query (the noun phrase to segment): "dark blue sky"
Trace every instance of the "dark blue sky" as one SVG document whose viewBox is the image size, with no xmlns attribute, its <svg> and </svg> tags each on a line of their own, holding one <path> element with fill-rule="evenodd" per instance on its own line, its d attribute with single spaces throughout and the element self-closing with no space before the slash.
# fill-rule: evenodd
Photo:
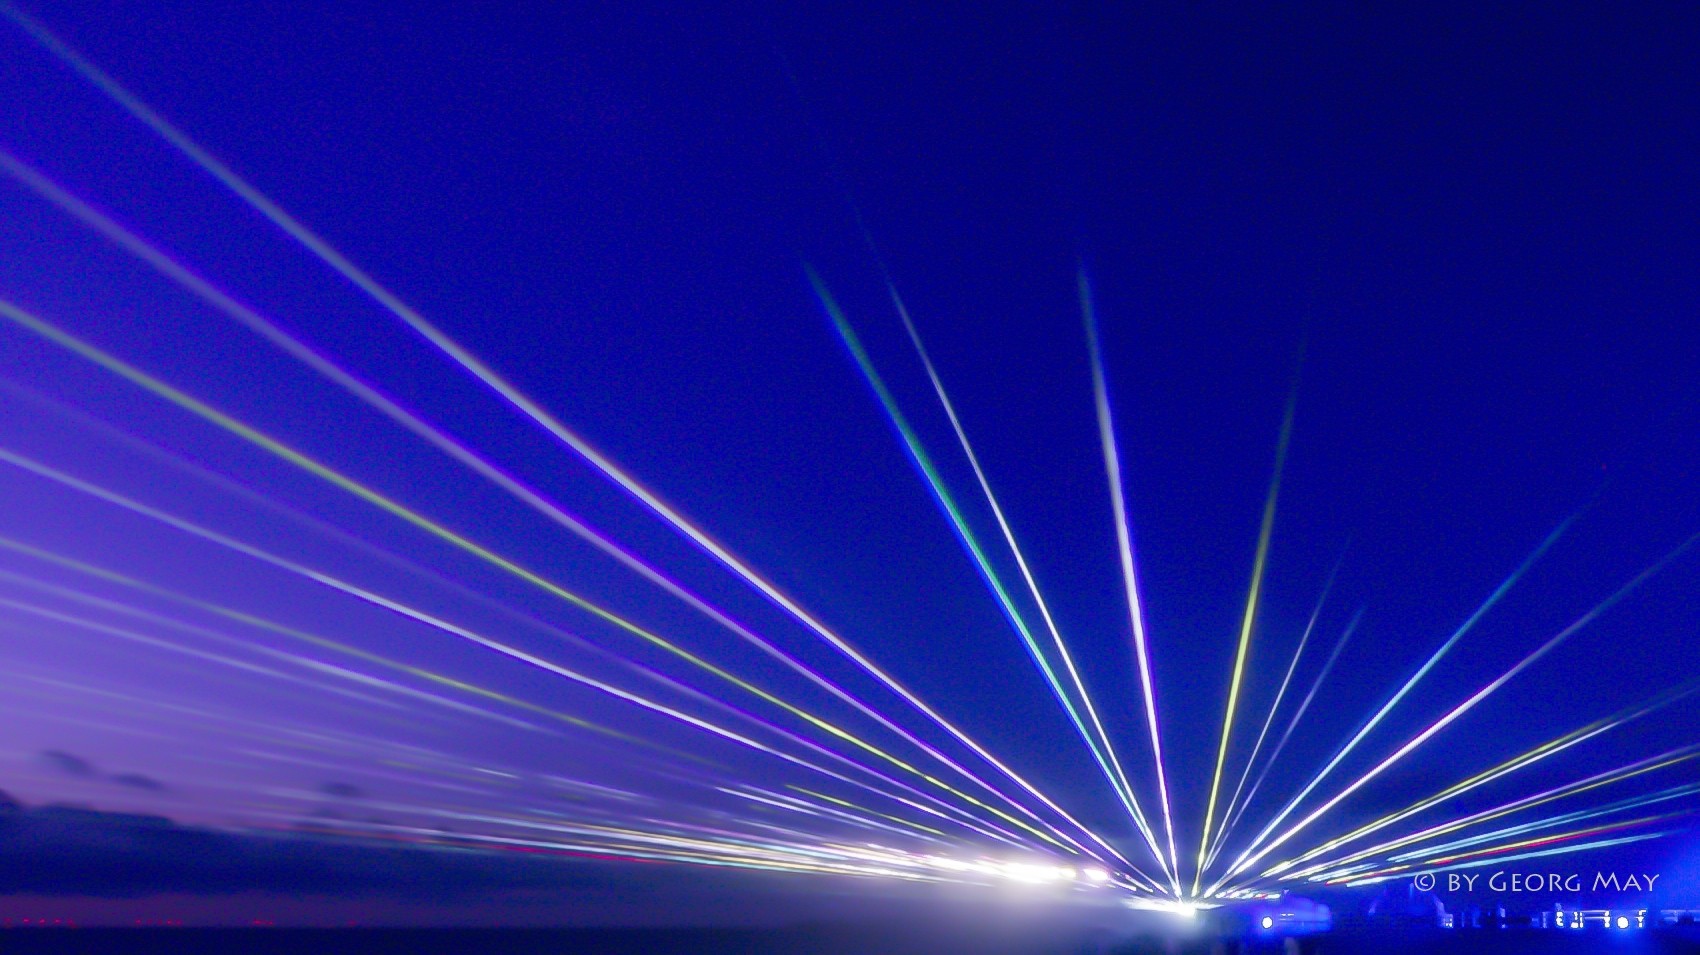
<svg viewBox="0 0 1700 955">
<path fill-rule="evenodd" d="M 1297 416 L 1242 719 L 1260 718 L 1331 566 L 1346 553 L 1304 679 L 1358 607 L 1364 622 L 1276 776 L 1290 793 L 1563 518 L 1588 507 L 1571 532 L 1390 722 L 1360 771 L 1699 529 L 1700 258 L 1700 96 L 1690 61 L 1700 22 L 1682 10 L 1204 5 L 916 10 L 907 5 L 536 5 L 248 4 L 172 0 L 31 7 L 50 27 L 742 555 L 1084 818 L 1122 832 L 1114 800 L 979 580 L 807 285 L 804 263 L 819 269 L 961 497 L 974 490 L 857 228 L 857 209 L 914 315 L 1116 738 L 1142 755 L 1142 723 L 1074 281 L 1083 263 L 1097 291 L 1181 825 L 1197 833 L 1284 400 L 1297 380 Z M 8 26 L 0 53 L 0 143 L 374 382 L 822 667 L 833 658 L 447 363 Z M 456 469 L 223 318 L 203 309 L 8 182 L 0 190 L 0 293 L 462 529 L 666 628 L 738 671 L 769 677 L 779 671 Z M 1362 818 L 1678 682 L 1700 648 L 1699 561 L 1689 555 L 1451 729 L 1356 805 Z M 3 374 L 535 614 L 547 602 L 9 328 Z M 161 494 L 312 555 L 332 549 L 126 463 L 88 435 L 14 417 L 7 444 Z M 159 543 L 21 483 L 7 511 L 36 536 L 196 578 L 216 557 Z M 1691 702 L 1532 775 L 1553 783 L 1692 740 Z M 421 651 L 430 665 L 549 695 L 473 656 Z M 220 588 L 259 607 L 289 602 L 260 573 Z M 319 620 L 359 633 L 357 614 L 327 603 Z"/>
</svg>

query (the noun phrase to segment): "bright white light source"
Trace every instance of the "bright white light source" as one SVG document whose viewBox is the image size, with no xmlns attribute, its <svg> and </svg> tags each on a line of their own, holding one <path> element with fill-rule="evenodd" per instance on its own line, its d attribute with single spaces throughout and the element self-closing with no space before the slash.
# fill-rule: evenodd
<svg viewBox="0 0 1700 955">
<path fill-rule="evenodd" d="M 1128 907 L 1145 911 L 1161 912 L 1188 919 L 1196 917 L 1199 910 L 1216 907 L 1210 903 L 1188 902 L 1147 898 L 1129 898 L 1125 903 Z"/>
<path fill-rule="evenodd" d="M 1260 924 L 1263 929 L 1267 930 L 1272 928 L 1274 924 L 1274 919 L 1270 916 L 1265 916 L 1260 920 Z"/>
<path fill-rule="evenodd" d="M 1108 881 L 1110 877 L 1110 873 L 1104 868 L 1097 866 L 1086 866 L 1082 871 L 1082 875 L 1086 881 L 1096 884 L 1102 884 Z"/>
<path fill-rule="evenodd" d="M 1616 926 L 1620 929 L 1626 929 L 1629 925 L 1629 919 L 1625 916 L 1618 916 L 1616 920 Z"/>
<path fill-rule="evenodd" d="M 1055 881 L 1060 878 L 1072 878 L 1072 869 L 1069 875 L 1064 876 L 1060 867 L 1032 863 L 1016 862 L 1007 862 L 1002 865 L 1002 873 L 1005 877 L 1018 882 L 1037 884 Z"/>
</svg>

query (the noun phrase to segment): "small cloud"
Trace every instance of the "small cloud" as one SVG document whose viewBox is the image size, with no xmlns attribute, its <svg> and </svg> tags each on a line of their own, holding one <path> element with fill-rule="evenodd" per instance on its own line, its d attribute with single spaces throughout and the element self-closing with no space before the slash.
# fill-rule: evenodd
<svg viewBox="0 0 1700 955">
<path fill-rule="evenodd" d="M 91 763 L 75 755 L 59 750 L 49 750 L 41 752 L 40 757 L 54 767 L 64 773 L 72 776 L 85 777 L 94 775 L 95 771 Z"/>
<path fill-rule="evenodd" d="M 158 781 L 148 776 L 132 773 L 124 773 L 110 777 L 110 781 L 116 784 L 132 788 L 156 792 L 163 792 L 166 787 Z"/>
<path fill-rule="evenodd" d="M 319 787 L 320 792 L 330 797 L 354 799 L 363 798 L 365 794 L 361 789 L 351 784 L 340 782 L 326 782 Z"/>
</svg>

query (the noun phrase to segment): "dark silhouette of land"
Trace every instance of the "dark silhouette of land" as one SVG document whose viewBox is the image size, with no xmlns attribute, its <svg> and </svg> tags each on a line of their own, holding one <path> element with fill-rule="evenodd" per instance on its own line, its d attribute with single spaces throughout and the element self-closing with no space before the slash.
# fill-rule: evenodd
<svg viewBox="0 0 1700 955">
<path fill-rule="evenodd" d="M 885 924 L 881 925 L 820 925 L 778 929 L 253 929 L 16 929 L 0 932 L 0 950 L 10 955 L 165 955 L 169 953 L 246 953 L 260 955 L 633 955 L 937 955 L 1219 955 L 1298 952 L 1313 955 L 1463 955 L 1558 953 L 1642 955 L 1700 952 L 1700 935 L 1691 928 L 1628 932 L 1607 930 L 1389 931 L 1338 932 L 1293 939 L 1235 940 L 1202 936 L 1113 938 L 1096 931 L 1033 933 Z"/>
</svg>

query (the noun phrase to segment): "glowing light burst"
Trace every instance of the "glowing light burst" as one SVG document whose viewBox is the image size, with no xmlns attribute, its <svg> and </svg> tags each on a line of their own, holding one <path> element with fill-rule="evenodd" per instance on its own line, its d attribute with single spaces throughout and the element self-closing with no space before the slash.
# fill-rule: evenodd
<svg viewBox="0 0 1700 955">
<path fill-rule="evenodd" d="M 1279 734 L 1275 733 L 1342 567 L 1330 570 L 1285 667 L 1235 782 L 1236 730 L 1262 687 L 1252 648 L 1270 587 L 1275 516 L 1293 439 L 1298 384 L 1286 395 L 1237 626 L 1220 727 L 1202 809 L 1188 890 L 1178 854 L 1174 747 L 1166 751 L 1155 641 L 1140 578 L 1125 469 L 1138 460 L 1119 446 L 1093 290 L 1083 269 L 1075 276 L 1135 672 L 1093 675 L 1069 642 L 931 352 L 882 260 L 886 292 L 979 493 L 959 497 L 826 283 L 810 268 L 808 280 L 954 533 L 1140 840 L 1127 845 L 1081 820 L 1088 813 L 1024 775 L 708 529 L 597 447 L 38 22 L 0 0 L 0 15 L 416 336 L 553 452 L 590 468 L 599 491 L 633 503 L 757 609 L 804 635 L 805 653 L 713 591 L 584 519 L 480 445 L 442 427 L 28 163 L 0 149 L 0 172 L 203 307 L 252 334 L 433 454 L 432 460 L 523 509 L 690 618 L 634 612 L 483 526 L 468 531 L 376 477 L 225 408 L 106 342 L 0 296 L 0 323 L 117 378 L 255 457 L 414 540 L 420 537 L 510 589 L 488 588 L 395 550 L 23 385 L 3 382 L 5 393 L 249 507 L 267 526 L 242 530 L 24 447 L 0 447 L 0 461 L 27 478 L 289 582 L 338 608 L 306 626 L 284 608 L 247 606 L 239 587 L 224 596 L 25 535 L 0 537 L 0 628 L 30 636 L 44 631 L 145 656 L 150 668 L 236 684 L 254 696 L 299 694 L 303 716 L 279 721 L 39 667 L 18 667 L 15 690 L 51 718 L 121 736 L 166 740 L 198 723 L 217 751 L 185 756 L 246 819 L 399 842 L 790 873 L 1127 893 L 1133 906 L 1187 919 L 1221 901 L 1256 898 L 1295 882 L 1366 886 L 1392 878 L 1631 844 L 1664 836 L 1693 814 L 1699 783 L 1593 799 L 1700 757 L 1697 742 L 1461 815 L 1407 826 L 1477 788 L 1515 783 L 1518 774 L 1700 693 L 1695 679 L 1556 736 L 1369 821 L 1321 822 L 1689 551 L 1700 535 L 1690 537 L 1418 730 L 1324 798 L 1322 787 L 1360 751 L 1588 510 L 1566 517 L 1412 670 L 1315 770 L 1290 779 L 1273 771 L 1367 612 L 1356 608 Z M 524 766 L 536 739 L 615 748 L 624 758 L 579 778 Z M 304 768 L 330 773 L 352 765 L 411 794 L 406 798 L 354 797 L 355 786 L 312 791 L 284 778 Z M 523 752 L 453 753 L 430 742 L 434 727 L 464 723 L 524 740 Z M 1150 773 L 1123 759 L 1111 728 L 1135 681 Z M 419 641 L 445 643 L 479 661 L 463 670 L 418 661 Z M 347 553 L 407 575 L 406 586 L 346 566 Z M 325 801 L 358 799 L 363 817 L 325 811 Z M 234 766 L 260 781 L 242 788 L 218 776 Z M 1090 676 L 1128 690 L 1095 700 Z M 724 644 L 761 654 L 753 668 Z M 365 713 L 367 733 L 337 724 Z M 1156 877 L 1129 856 L 1148 851 Z M 289 534 L 311 537 L 304 557 Z"/>
</svg>

